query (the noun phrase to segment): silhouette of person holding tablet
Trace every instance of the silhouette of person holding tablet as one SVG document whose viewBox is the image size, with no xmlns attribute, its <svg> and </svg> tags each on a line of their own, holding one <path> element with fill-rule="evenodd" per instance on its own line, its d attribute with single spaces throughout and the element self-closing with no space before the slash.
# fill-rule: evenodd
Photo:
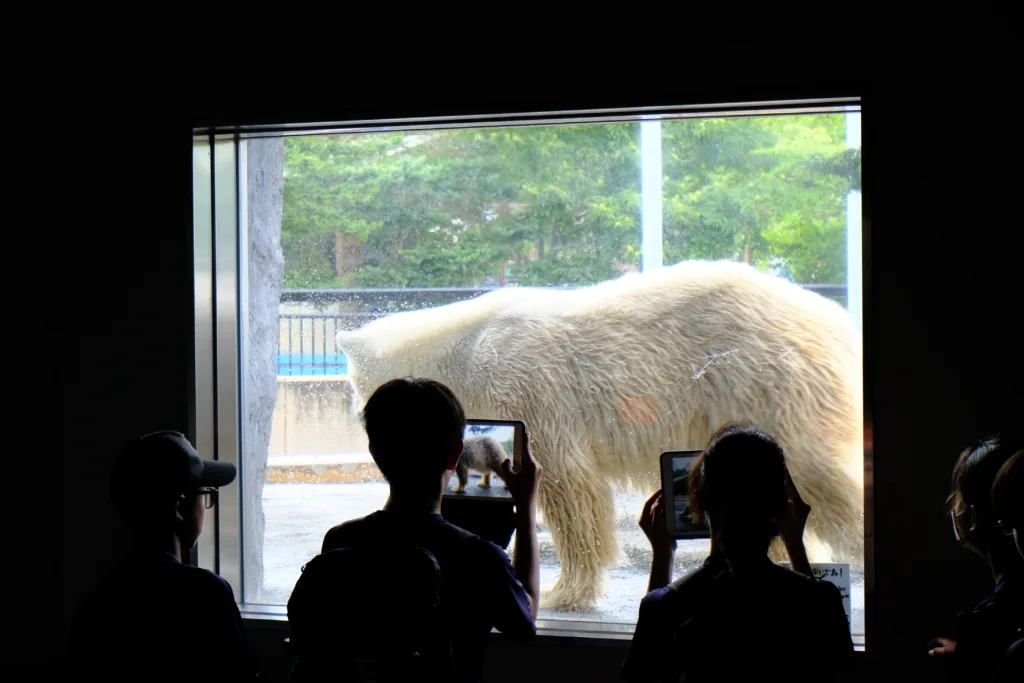
<svg viewBox="0 0 1024 683">
<path fill-rule="evenodd" d="M 390 496 L 383 510 L 333 527 L 325 535 L 322 551 L 402 544 L 427 550 L 436 557 L 441 573 L 440 594 L 459 680 L 476 681 L 480 676 L 485 644 L 492 628 L 515 637 L 533 636 L 539 599 L 539 554 L 536 535 L 536 500 L 541 470 L 526 445 L 518 473 L 512 471 L 507 460 L 501 474 L 516 502 L 516 543 L 514 564 L 500 547 L 446 521 L 441 515 L 442 496 L 462 452 L 466 420 L 462 406 L 447 386 L 426 378 L 393 379 L 379 387 L 366 402 L 362 415 L 372 457 L 390 485 Z M 399 615 L 395 628 L 402 628 Z"/>
<path fill-rule="evenodd" d="M 852 664 L 853 647 L 840 593 L 834 585 L 813 578 L 801 537 L 810 510 L 790 480 L 782 449 L 771 437 L 753 426 L 727 425 L 716 432 L 689 472 L 689 499 L 695 514 L 707 518 L 711 532 L 711 553 L 702 567 L 670 583 L 675 542 L 668 533 L 661 490 L 646 502 L 639 524 L 652 543 L 653 555 L 649 591 L 641 603 L 639 619 L 622 674 L 630 681 L 678 681 L 683 674 L 688 683 L 707 681 L 744 681 L 780 674 L 788 681 L 825 681 Z M 776 535 L 782 536 L 796 572 L 774 564 L 768 557 L 769 546 Z"/>
</svg>

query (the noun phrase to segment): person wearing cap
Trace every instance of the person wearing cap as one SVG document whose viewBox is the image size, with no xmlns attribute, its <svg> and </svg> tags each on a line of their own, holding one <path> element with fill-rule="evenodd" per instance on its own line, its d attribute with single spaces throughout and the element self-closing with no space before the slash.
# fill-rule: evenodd
<svg viewBox="0 0 1024 683">
<path fill-rule="evenodd" d="M 231 483 L 237 474 L 233 464 L 201 459 L 186 438 L 176 431 L 160 431 L 132 440 L 117 457 L 111 475 L 111 498 L 116 511 L 132 535 L 132 549 L 127 559 L 81 604 L 72 623 L 69 644 L 69 662 L 74 672 L 101 680 L 241 680 L 254 677 L 238 609 L 230 585 L 214 573 L 185 563 L 203 530 L 207 510 L 215 506 L 218 489 Z"/>
</svg>

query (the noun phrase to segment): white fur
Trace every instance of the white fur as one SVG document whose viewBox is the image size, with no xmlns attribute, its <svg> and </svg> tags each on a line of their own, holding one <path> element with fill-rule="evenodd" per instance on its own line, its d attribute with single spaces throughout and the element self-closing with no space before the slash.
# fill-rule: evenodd
<svg viewBox="0 0 1024 683">
<path fill-rule="evenodd" d="M 600 591 L 601 568 L 617 557 L 612 504 L 612 486 L 658 487 L 658 455 L 666 450 L 703 448 L 714 429 L 729 421 L 748 421 L 770 432 L 783 445 L 794 481 L 814 511 L 808 526 L 808 547 L 814 561 L 862 561 L 862 494 L 860 340 L 843 308 L 798 286 L 740 264 L 725 262 L 687 262 L 642 275 L 625 277 L 578 290 L 507 288 L 443 307 L 395 314 L 337 336 L 349 358 L 351 376 L 361 404 L 378 385 L 394 377 L 417 376 L 438 379 L 452 388 L 472 418 L 524 419 L 530 434 L 533 452 L 544 469 L 539 503 L 563 567 L 549 604 L 588 609 Z M 647 407 L 653 420 L 622 414 L 623 401 Z"/>
</svg>

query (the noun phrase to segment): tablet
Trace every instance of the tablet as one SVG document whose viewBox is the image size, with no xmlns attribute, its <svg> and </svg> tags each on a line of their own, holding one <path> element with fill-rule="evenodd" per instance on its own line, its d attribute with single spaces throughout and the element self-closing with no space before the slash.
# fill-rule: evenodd
<svg viewBox="0 0 1024 683">
<path fill-rule="evenodd" d="M 688 451 L 670 451 L 661 454 L 662 489 L 666 506 L 666 522 L 670 536 L 677 539 L 710 538 L 710 530 L 705 521 L 695 522 L 689 504 L 689 481 L 691 469 L 701 452 L 699 449 Z"/>
<path fill-rule="evenodd" d="M 525 440 L 525 424 L 519 421 L 472 419 L 468 421 L 463 440 L 464 446 L 463 453 L 443 495 L 441 514 L 449 522 L 505 549 L 509 547 L 516 524 L 514 499 L 501 478 L 501 464 L 509 459 L 514 470 L 521 463 Z"/>
<path fill-rule="evenodd" d="M 517 469 L 522 459 L 525 438 L 525 425 L 522 421 L 506 420 L 468 419 L 463 438 L 463 452 L 455 471 L 449 480 L 444 498 L 456 497 L 487 501 L 511 501 L 512 497 L 501 476 L 502 463 L 508 459 L 513 469 Z"/>
</svg>

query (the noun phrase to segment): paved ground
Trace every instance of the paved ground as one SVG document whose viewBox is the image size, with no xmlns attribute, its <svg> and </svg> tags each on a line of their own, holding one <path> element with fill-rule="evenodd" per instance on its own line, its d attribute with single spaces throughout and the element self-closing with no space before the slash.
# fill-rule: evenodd
<svg viewBox="0 0 1024 683">
<path fill-rule="evenodd" d="M 267 483 L 264 490 L 266 529 L 264 556 L 264 597 L 268 603 L 284 604 L 304 563 L 318 553 L 325 531 L 335 524 L 379 509 L 387 499 L 387 485 L 382 482 L 357 483 Z M 643 494 L 622 492 L 616 495 L 615 502 L 621 554 L 616 565 L 605 570 L 605 595 L 592 612 L 571 615 L 543 609 L 541 615 L 551 618 L 568 618 L 623 623 L 635 623 L 639 601 L 646 589 L 650 558 L 650 547 L 636 523 L 644 498 Z M 675 570 L 676 577 L 702 563 L 707 552 L 707 540 L 679 541 Z M 541 549 L 541 586 L 550 586 L 558 577 L 559 567 L 550 536 L 542 527 L 539 534 Z M 863 579 L 855 575 L 851 593 L 854 633 L 863 633 Z"/>
</svg>

